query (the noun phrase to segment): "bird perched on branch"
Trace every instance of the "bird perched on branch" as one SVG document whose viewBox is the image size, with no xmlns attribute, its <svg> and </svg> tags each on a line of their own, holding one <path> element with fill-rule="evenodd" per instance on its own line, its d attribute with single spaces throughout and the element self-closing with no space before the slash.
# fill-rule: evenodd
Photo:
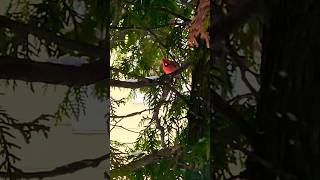
<svg viewBox="0 0 320 180">
<path fill-rule="evenodd" d="M 179 68 L 179 66 L 176 62 L 172 61 L 168 60 L 170 59 L 164 58 L 161 60 L 162 68 L 165 74 L 170 74 L 172 73 Z"/>
<path fill-rule="evenodd" d="M 177 63 L 166 58 L 163 58 L 161 61 L 163 72 L 164 70 L 164 73 L 168 75 L 168 74 L 172 74 L 173 73 L 180 68 L 180 65 Z M 181 72 L 176 74 L 173 76 L 177 79 L 182 80 L 185 84 L 187 89 L 190 91 L 190 90 L 187 85 L 188 84 L 186 80 L 182 77 Z M 171 80 L 174 84 L 173 78 L 171 76 Z M 186 65 L 185 63 L 184 65 Z"/>
</svg>

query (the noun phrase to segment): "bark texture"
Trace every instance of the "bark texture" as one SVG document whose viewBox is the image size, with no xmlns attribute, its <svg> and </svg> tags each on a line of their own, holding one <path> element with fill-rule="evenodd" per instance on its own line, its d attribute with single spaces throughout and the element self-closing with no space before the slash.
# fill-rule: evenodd
<svg viewBox="0 0 320 180">
<path fill-rule="evenodd" d="M 257 119 L 261 135 L 253 146 L 255 152 L 260 156 L 272 164 L 272 170 L 255 163 L 249 163 L 248 171 L 250 172 L 250 179 L 268 180 L 275 179 L 288 179 L 311 180 L 320 179 L 320 121 L 318 112 L 320 109 L 320 60 L 318 52 L 320 45 L 320 25 L 318 20 L 320 9 L 320 2 L 316 0 L 298 1 L 280 0 L 272 0 L 265 3 L 266 11 L 266 18 L 263 36 L 263 58 L 261 68 L 261 87 L 258 105 Z"/>
</svg>

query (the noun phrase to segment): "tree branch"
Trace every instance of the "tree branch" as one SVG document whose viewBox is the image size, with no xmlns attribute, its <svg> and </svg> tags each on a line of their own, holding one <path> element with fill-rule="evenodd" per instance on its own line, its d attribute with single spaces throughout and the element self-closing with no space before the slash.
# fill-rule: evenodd
<svg viewBox="0 0 320 180">
<path fill-rule="evenodd" d="M 180 147 L 180 145 L 175 145 L 175 146 L 164 148 L 160 150 L 152 152 L 152 153 L 145 156 L 137 160 L 131 162 L 127 164 L 122 166 L 115 169 L 112 169 L 110 174 L 112 178 L 115 177 L 122 175 L 127 172 L 131 172 L 130 171 L 139 169 L 147 165 L 154 163 L 158 161 L 162 158 L 165 157 L 169 157 L 173 155 Z"/>
<path fill-rule="evenodd" d="M 166 24 L 162 24 L 150 27 L 136 26 L 110 26 L 110 29 L 123 30 L 149 30 L 164 28 L 172 25 L 182 25 L 178 23 L 168 23 Z"/>
<path fill-rule="evenodd" d="M 135 131 L 132 130 L 120 125 L 114 124 L 110 124 L 110 126 L 111 126 L 123 129 L 130 132 L 139 134 L 139 132 Z"/>
<path fill-rule="evenodd" d="M 245 57 L 241 56 L 236 52 L 238 51 L 234 49 L 233 45 L 231 45 L 231 42 L 227 40 L 226 45 L 229 51 L 230 55 L 231 56 L 232 56 L 238 65 L 241 74 L 241 78 L 249 90 L 256 96 L 257 94 L 257 90 L 253 87 L 249 81 L 246 76 L 246 72 L 248 68 L 245 65 Z"/>
<path fill-rule="evenodd" d="M 151 80 L 147 81 L 141 80 L 133 82 L 117 80 L 112 79 L 111 81 L 110 79 L 110 85 L 114 87 L 129 88 L 134 89 L 146 87 L 155 86 L 160 84 L 159 82 L 155 80 Z"/>
<path fill-rule="evenodd" d="M 107 75 L 106 68 L 107 64 L 102 61 L 96 61 L 88 64 L 84 64 L 80 66 L 73 66 L 69 65 L 57 64 L 45 62 L 40 62 L 8 56 L 0 56 L 0 79 L 9 79 L 20 80 L 30 82 L 41 82 L 51 84 L 57 84 L 71 86 L 75 86 L 88 85 L 106 79 Z"/>
<path fill-rule="evenodd" d="M 70 86 L 80 86 L 93 84 L 102 81 L 106 80 L 107 76 L 109 72 L 106 71 L 107 64 L 102 61 L 97 61 L 86 64 L 79 66 L 68 65 L 51 63 L 47 62 L 40 62 L 34 61 L 27 59 L 18 58 L 10 56 L 0 56 L 0 79 L 15 80 L 20 80 L 28 82 L 39 82 L 51 84 L 56 84 Z M 172 76 L 176 74 L 180 73 L 190 65 L 190 63 L 185 63 L 175 72 L 170 75 L 165 75 L 161 76 L 157 79 L 150 79 L 138 76 L 136 77 L 142 80 L 130 81 L 110 80 L 110 85 L 114 87 L 130 88 L 133 89 L 139 88 L 159 85 L 164 83 Z M 115 68 L 110 68 L 114 71 L 122 71 Z"/>
<path fill-rule="evenodd" d="M 127 114 L 128 115 L 121 115 L 119 116 L 120 115 L 109 116 L 112 118 L 125 118 L 134 116 L 142 114 L 144 112 L 153 110 L 153 108 L 149 109 L 146 109 L 139 111 Z"/>
<path fill-rule="evenodd" d="M 159 10 L 172 15 L 185 21 L 188 22 L 191 20 L 186 17 L 180 14 L 170 10 L 171 9 L 169 9 L 165 7 L 161 7 L 157 6 L 158 7 L 153 7 L 158 9 L 159 9 Z M 133 5 L 135 5 L 136 2 L 132 1 L 134 2 L 128 1 L 127 0 L 123 2 Z"/>
<path fill-rule="evenodd" d="M 92 159 L 87 159 L 70 163 L 56 168 L 52 170 L 47 171 L 31 172 L 25 172 L 21 171 L 13 172 L 0 172 L 0 177 L 7 178 L 27 178 L 25 179 L 34 178 L 38 178 L 53 177 L 66 174 L 73 173 L 79 170 L 89 167 L 96 167 L 103 161 L 109 158 L 109 154 Z"/>
<path fill-rule="evenodd" d="M 160 10 L 161 11 L 165 12 L 174 16 L 178 18 L 179 18 L 184 21 L 188 22 L 192 21 L 190 19 L 182 15 L 177 13 L 170 10 L 165 7 L 161 7 Z"/>
<path fill-rule="evenodd" d="M 161 126 L 161 119 L 159 118 L 159 114 L 161 107 L 163 103 L 166 99 L 169 94 L 169 89 L 164 86 L 162 89 L 164 91 L 161 94 L 159 101 L 156 105 L 155 105 L 153 113 L 152 120 L 155 121 L 156 127 L 160 131 L 161 147 L 165 148 L 165 130 L 163 126 Z"/>
<path fill-rule="evenodd" d="M 248 99 L 256 96 L 254 95 L 256 94 L 250 93 L 245 93 L 247 94 L 242 94 L 238 95 L 227 101 L 228 104 L 235 104 L 239 102 L 241 100 L 246 98 Z"/>
<path fill-rule="evenodd" d="M 98 61 L 78 66 L 67 65 L 50 63 L 46 62 L 38 62 L 26 59 L 17 58 L 9 56 L 0 56 L 0 79 L 15 80 L 20 80 L 28 82 L 39 82 L 51 84 L 56 84 L 70 86 L 78 86 L 89 85 L 97 82 L 106 80 L 107 76 L 106 67 L 107 66 L 104 62 Z M 111 86 L 117 87 L 130 88 L 134 89 L 139 88 L 150 86 L 154 86 L 160 84 L 157 80 L 146 79 L 138 80 L 134 82 L 115 80 L 110 81 Z"/>
</svg>

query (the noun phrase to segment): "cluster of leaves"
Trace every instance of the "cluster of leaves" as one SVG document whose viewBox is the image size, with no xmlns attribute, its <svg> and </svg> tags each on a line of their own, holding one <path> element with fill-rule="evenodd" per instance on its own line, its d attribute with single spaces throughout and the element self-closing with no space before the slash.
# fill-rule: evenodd
<svg viewBox="0 0 320 180">
<path fill-rule="evenodd" d="M 62 101 L 59 105 L 56 112 L 55 113 L 56 120 L 60 120 L 60 122 L 65 115 L 67 118 L 71 118 L 70 114 L 71 116 L 72 114 L 74 118 L 79 119 L 79 117 L 81 114 L 81 112 L 84 116 L 86 113 L 86 99 L 88 96 L 87 91 L 87 87 L 83 86 L 85 87 L 70 87 L 65 94 L 65 96 Z"/>
</svg>

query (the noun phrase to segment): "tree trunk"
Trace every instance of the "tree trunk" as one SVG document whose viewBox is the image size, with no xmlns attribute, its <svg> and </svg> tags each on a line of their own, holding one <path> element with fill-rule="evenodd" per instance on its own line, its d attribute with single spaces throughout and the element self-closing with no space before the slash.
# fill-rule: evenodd
<svg viewBox="0 0 320 180">
<path fill-rule="evenodd" d="M 271 0 L 266 6 L 267 12 L 263 36 L 263 53 L 261 69 L 261 84 L 260 97 L 258 103 L 257 119 L 259 128 L 260 135 L 257 142 L 252 145 L 255 153 L 273 165 L 268 168 L 257 163 L 249 162 L 248 171 L 252 180 L 290 179 L 313 180 L 320 179 L 320 121 L 318 113 L 320 109 L 320 69 L 320 59 L 318 53 L 320 45 L 320 26 L 319 21 L 320 1 L 316 0 L 298 1 L 280 0 Z"/>
<path fill-rule="evenodd" d="M 209 57 L 209 52 L 204 43 L 200 43 L 200 46 L 198 50 L 196 50 L 195 63 L 192 70 L 192 85 L 191 89 L 189 105 L 189 109 L 187 114 L 188 122 L 188 132 L 187 141 L 188 145 L 193 146 L 203 146 L 199 144 L 201 144 L 202 140 L 209 141 L 210 135 L 209 122 L 210 124 L 210 85 L 209 81 L 210 79 L 209 75 L 211 70 Z M 187 170 L 185 176 L 185 180 L 205 180 L 210 177 L 209 158 L 205 152 L 201 151 L 202 152 L 197 152 L 197 157 L 202 159 L 204 161 L 203 165 L 200 170 L 195 171 L 193 170 Z M 208 147 L 202 147 L 205 148 L 210 148 Z"/>
<path fill-rule="evenodd" d="M 205 130 L 210 130 L 204 127 L 208 127 L 210 115 L 209 107 L 210 105 L 210 99 L 209 78 L 210 70 L 209 51 L 208 53 L 204 45 L 202 43 L 199 49 L 196 54 L 197 59 L 192 70 L 192 84 L 190 96 L 190 101 L 189 106 L 190 106 L 188 114 L 188 126 L 189 124 L 188 142 L 191 144 L 195 144 L 200 138 L 204 136 Z"/>
</svg>

